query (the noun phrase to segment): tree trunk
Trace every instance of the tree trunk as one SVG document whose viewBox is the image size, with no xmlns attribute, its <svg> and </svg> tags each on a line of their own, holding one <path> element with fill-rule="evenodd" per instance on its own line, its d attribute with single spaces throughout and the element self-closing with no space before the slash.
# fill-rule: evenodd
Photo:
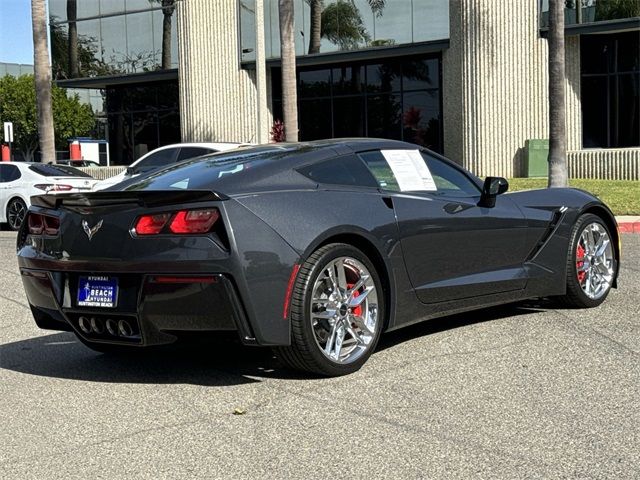
<svg viewBox="0 0 640 480">
<path fill-rule="evenodd" d="M 549 110 L 550 144 L 548 161 L 549 167 L 548 187 L 568 187 L 568 179 L 566 149 L 565 98 L 565 63 L 564 30 L 564 8 L 565 2 L 561 0 L 549 0 L 549 32 L 548 36 L 549 54 Z"/>
<path fill-rule="evenodd" d="M 67 18 L 69 22 L 68 25 L 68 60 L 69 70 L 68 72 L 69 78 L 78 78 L 80 75 L 78 61 L 78 40 L 76 20 L 77 18 L 77 0 L 67 0 Z"/>
<path fill-rule="evenodd" d="M 294 11 L 293 0 L 279 0 L 279 18 L 281 50 L 282 80 L 283 112 L 286 140 L 289 142 L 298 142 L 298 137 L 297 90 L 296 73 L 295 43 L 294 36 Z"/>
<path fill-rule="evenodd" d="M 313 54 L 320 53 L 321 41 L 321 25 L 323 5 L 322 0 L 310 0 L 310 37 L 308 54 Z"/>
<path fill-rule="evenodd" d="M 175 9 L 175 0 L 162 0 L 163 23 L 162 46 L 162 58 L 161 67 L 163 70 L 171 68 L 171 39 L 172 35 L 171 30 L 172 16 Z"/>
<path fill-rule="evenodd" d="M 34 49 L 34 72 L 38 121 L 39 142 L 42 162 L 56 162 L 51 90 L 52 81 L 47 42 L 47 22 L 45 0 L 31 0 Z"/>
</svg>

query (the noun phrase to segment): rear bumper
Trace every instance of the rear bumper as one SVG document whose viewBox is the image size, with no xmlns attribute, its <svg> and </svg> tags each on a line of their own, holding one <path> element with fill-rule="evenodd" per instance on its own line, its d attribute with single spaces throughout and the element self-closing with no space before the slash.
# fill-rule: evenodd
<svg viewBox="0 0 640 480">
<path fill-rule="evenodd" d="M 60 272 L 21 268 L 21 275 L 27 297 L 39 327 L 57 330 L 72 330 L 88 342 L 149 346 L 174 343 L 182 332 L 236 331 L 242 343 L 251 345 L 257 343 L 233 280 L 226 274 L 186 275 L 170 274 L 175 282 L 157 283 L 158 274 L 113 274 L 118 278 L 120 291 L 117 307 L 110 308 L 81 307 L 77 305 L 78 278 L 87 272 Z M 131 327 L 131 335 L 124 335 L 115 327 L 121 319 Z M 93 324 L 93 329 L 86 327 Z"/>
</svg>

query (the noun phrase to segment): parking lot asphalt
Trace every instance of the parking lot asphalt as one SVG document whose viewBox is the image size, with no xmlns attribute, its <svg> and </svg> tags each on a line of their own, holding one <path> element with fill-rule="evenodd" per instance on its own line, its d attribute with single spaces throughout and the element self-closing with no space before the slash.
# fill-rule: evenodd
<svg viewBox="0 0 640 480">
<path fill-rule="evenodd" d="M 219 343 L 118 358 L 95 353 L 78 342 L 72 334 L 38 330 L 31 317 L 17 269 L 13 233 L 0 231 L 0 478 L 48 478 L 473 478 L 640 478 L 640 235 L 624 235 L 620 286 L 599 309 L 564 311 L 545 301 L 534 301 L 443 318 L 387 334 L 366 366 L 354 375 L 333 379 L 310 378 L 285 371 L 268 349 L 253 349 Z"/>
</svg>

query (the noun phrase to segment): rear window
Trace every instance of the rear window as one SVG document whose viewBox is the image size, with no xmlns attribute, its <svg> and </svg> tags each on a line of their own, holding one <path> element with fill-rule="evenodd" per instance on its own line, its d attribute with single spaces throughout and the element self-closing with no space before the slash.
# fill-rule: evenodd
<svg viewBox="0 0 640 480">
<path fill-rule="evenodd" d="M 33 165 L 29 166 L 30 170 L 40 175 L 48 177 L 83 177 L 92 178 L 91 176 L 75 168 L 67 166 L 62 165 L 46 164 L 40 164 L 38 165 Z"/>
<path fill-rule="evenodd" d="M 172 189 L 205 189 L 209 187 L 220 179 L 266 163 L 272 162 L 290 155 L 290 149 L 279 147 L 265 147 L 263 148 L 253 148 L 248 151 L 235 150 L 231 152 L 219 153 L 206 157 L 200 157 L 167 167 L 155 172 L 135 178 L 129 181 L 124 190 L 149 190 Z"/>
</svg>

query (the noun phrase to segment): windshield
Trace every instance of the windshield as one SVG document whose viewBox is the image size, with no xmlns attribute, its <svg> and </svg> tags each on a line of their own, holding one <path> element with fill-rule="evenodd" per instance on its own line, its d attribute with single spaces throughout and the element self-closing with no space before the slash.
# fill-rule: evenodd
<svg viewBox="0 0 640 480">
<path fill-rule="evenodd" d="M 38 164 L 29 166 L 30 170 L 40 175 L 47 177 L 83 177 L 92 178 L 91 176 L 75 168 L 67 166 L 62 165 L 50 164 Z"/>
<path fill-rule="evenodd" d="M 124 190 L 149 190 L 172 189 L 207 189 L 222 178 L 271 162 L 289 155 L 291 148 L 275 147 L 260 147 L 215 154 L 186 161 L 150 174 L 143 177 L 137 177 L 122 186 Z"/>
</svg>

